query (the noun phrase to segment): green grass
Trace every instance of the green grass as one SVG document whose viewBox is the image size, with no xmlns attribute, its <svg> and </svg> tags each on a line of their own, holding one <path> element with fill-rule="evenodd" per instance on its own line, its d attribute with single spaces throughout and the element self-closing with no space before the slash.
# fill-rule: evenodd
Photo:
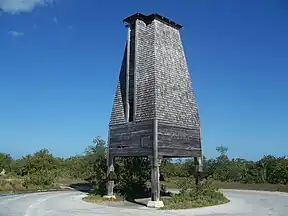
<svg viewBox="0 0 288 216">
<path fill-rule="evenodd" d="M 288 192 L 288 185 L 272 184 L 244 184 L 236 182 L 226 183 L 228 182 L 216 182 L 214 183 L 218 188 L 225 189 L 231 189 L 248 190 L 252 190 L 269 191 L 273 191 Z"/>
<path fill-rule="evenodd" d="M 94 203 L 98 203 L 113 202 L 119 202 L 124 201 L 124 198 L 119 196 L 116 196 L 116 199 L 108 199 L 103 197 L 99 195 L 89 195 L 81 199 L 87 202 Z"/>
<path fill-rule="evenodd" d="M 31 184 L 25 185 L 24 187 L 24 179 L 18 176 L 5 177 L 1 176 L 0 177 L 0 193 L 11 193 L 9 192 L 18 193 L 23 193 L 36 192 L 54 190 L 62 190 L 61 186 L 68 186 L 78 184 L 86 184 L 89 182 L 82 180 L 77 180 L 66 178 L 58 178 L 55 183 L 56 184 L 44 186 L 39 186 Z"/>
<path fill-rule="evenodd" d="M 23 185 L 22 181 L 17 179 L 14 180 L 0 179 L 0 191 L 3 192 L 8 192 L 21 191 L 19 192 L 27 190 Z"/>
<path fill-rule="evenodd" d="M 237 182 L 226 182 L 214 181 L 213 184 L 216 187 L 222 189 L 229 189 L 248 190 L 252 190 L 269 191 L 273 191 L 288 192 L 288 185 L 272 184 L 245 184 Z M 166 181 L 161 183 L 163 184 L 168 188 L 177 188 L 177 181 L 185 179 L 186 178 L 170 178 Z"/>
<path fill-rule="evenodd" d="M 0 181 L 0 193 L 25 193 L 38 192 L 54 190 L 61 190 L 61 187 L 57 184 L 46 186 L 42 186 L 42 187 L 34 185 L 29 185 L 25 187 L 23 184 L 23 180 L 20 178 L 16 179 L 9 179 L 1 178 Z"/>
</svg>

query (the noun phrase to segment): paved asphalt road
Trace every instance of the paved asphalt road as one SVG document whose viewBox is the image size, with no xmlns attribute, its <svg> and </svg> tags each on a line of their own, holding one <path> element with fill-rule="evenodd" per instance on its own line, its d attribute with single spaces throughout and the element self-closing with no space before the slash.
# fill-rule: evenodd
<svg viewBox="0 0 288 216">
<path fill-rule="evenodd" d="M 136 207 L 111 207 L 87 203 L 80 199 L 86 195 L 77 191 L 50 192 L 29 194 L 15 195 L 4 196 L 0 197 L 0 216 L 117 216 L 123 215 L 127 216 L 131 215 L 144 216 L 179 216 L 207 215 L 220 216 L 265 216 L 267 215 L 288 216 L 288 194 L 272 192 L 262 192 L 240 191 L 225 190 L 225 195 L 232 201 L 229 203 L 224 205 L 197 209 L 174 211 L 163 211 L 147 208 L 142 206 Z"/>
</svg>

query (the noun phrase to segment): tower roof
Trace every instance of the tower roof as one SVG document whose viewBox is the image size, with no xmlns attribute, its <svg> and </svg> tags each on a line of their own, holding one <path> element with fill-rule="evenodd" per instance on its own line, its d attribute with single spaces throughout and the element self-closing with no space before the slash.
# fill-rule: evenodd
<svg viewBox="0 0 288 216">
<path fill-rule="evenodd" d="M 133 23 L 138 19 L 144 21 L 146 23 L 150 23 L 155 19 L 160 21 L 166 24 L 179 30 L 180 29 L 183 27 L 182 25 L 178 24 L 175 22 L 167 18 L 156 13 L 151 14 L 149 15 L 145 15 L 140 13 L 136 13 L 124 19 L 123 21 L 129 23 Z"/>
</svg>

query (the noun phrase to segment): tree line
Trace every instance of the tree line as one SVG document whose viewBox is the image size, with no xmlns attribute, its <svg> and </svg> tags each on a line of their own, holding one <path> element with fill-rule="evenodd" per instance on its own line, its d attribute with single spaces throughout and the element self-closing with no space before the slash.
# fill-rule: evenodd
<svg viewBox="0 0 288 216">
<path fill-rule="evenodd" d="M 204 172 L 207 172 L 209 176 L 212 176 L 214 180 L 226 182 L 253 183 L 256 184 L 262 183 L 275 184 L 288 184 L 288 157 L 278 157 L 271 155 L 264 155 L 261 159 L 256 161 L 248 160 L 240 158 L 235 158 L 229 159 L 227 154 L 228 148 L 223 146 L 220 146 L 215 149 L 219 152 L 219 157 L 207 159 L 204 155 L 203 160 Z M 167 163 L 163 168 L 167 176 L 179 176 L 186 177 L 194 175 L 195 169 L 194 163 L 191 159 L 186 161 L 183 163 L 173 163 L 175 164 Z"/>
<path fill-rule="evenodd" d="M 83 155 L 78 155 L 67 158 L 54 157 L 47 149 L 43 149 L 33 154 L 26 155 L 19 159 L 14 159 L 8 154 L 4 153 L 0 153 L 0 172 L 5 169 L 5 176 L 22 179 L 24 186 L 33 185 L 45 186 L 46 185 L 51 185 L 61 178 L 84 180 L 94 183 L 94 189 L 100 193 L 104 193 L 106 178 L 106 162 L 107 146 L 105 141 L 98 136 L 93 140 L 93 144 L 86 149 Z M 282 184 L 288 184 L 288 157 L 278 157 L 270 155 L 265 155 L 259 161 L 254 161 L 238 158 L 234 158 L 230 159 L 227 154 L 227 147 L 221 146 L 216 149 L 219 153 L 219 156 L 215 158 L 203 158 L 204 171 L 215 180 L 226 182 L 257 183 Z M 146 185 L 150 178 L 150 163 L 148 158 L 125 157 L 121 158 L 116 158 L 115 171 L 117 176 L 116 185 L 116 189 L 122 193 L 135 193 Z M 170 159 L 163 159 L 161 167 L 161 174 L 166 180 L 175 177 L 192 177 L 195 173 L 195 167 L 193 159 L 188 159 L 184 161 L 174 161 Z"/>
</svg>

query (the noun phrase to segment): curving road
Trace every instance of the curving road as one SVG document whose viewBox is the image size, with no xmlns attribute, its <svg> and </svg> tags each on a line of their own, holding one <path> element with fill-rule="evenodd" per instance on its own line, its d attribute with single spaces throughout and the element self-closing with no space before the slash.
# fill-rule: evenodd
<svg viewBox="0 0 288 216">
<path fill-rule="evenodd" d="M 86 195 L 84 193 L 73 191 L 50 192 L 40 193 L 4 196 L 0 197 L 0 216 L 104 216 L 112 216 L 123 215 L 127 216 L 131 215 L 144 216 L 179 216 L 207 215 L 220 216 L 282 216 L 288 216 L 288 194 L 275 192 L 262 192 L 225 190 L 224 193 L 231 201 L 230 203 L 223 205 L 211 207 L 196 209 L 172 211 L 161 211 L 144 207 L 111 207 L 87 203 L 80 199 Z"/>
</svg>

